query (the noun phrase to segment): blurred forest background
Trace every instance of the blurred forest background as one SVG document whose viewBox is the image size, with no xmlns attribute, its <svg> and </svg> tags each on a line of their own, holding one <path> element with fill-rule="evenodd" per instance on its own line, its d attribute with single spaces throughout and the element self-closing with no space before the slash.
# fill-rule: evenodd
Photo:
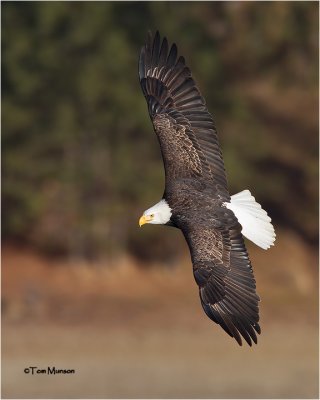
<svg viewBox="0 0 320 400">
<path fill-rule="evenodd" d="M 186 59 L 215 119 L 224 155 L 231 194 L 248 187 L 270 213 L 276 224 L 297 231 L 306 242 L 317 245 L 318 219 L 318 59 L 317 4 L 308 2 L 251 4 L 233 3 L 187 3 L 182 6 L 176 3 L 76 3 L 72 2 L 4 3 L 2 19 L 2 54 L 3 92 L 2 107 L 3 239 L 15 239 L 51 254 L 90 258 L 125 250 L 141 258 L 168 253 L 176 253 L 176 247 L 159 228 L 148 234 L 137 233 L 137 221 L 141 212 L 160 198 L 163 192 L 164 176 L 160 152 L 138 81 L 137 70 L 138 55 L 148 29 L 156 30 L 178 44 L 179 51 Z M 161 237 L 161 252 L 156 248 Z"/>
<path fill-rule="evenodd" d="M 5 2 L 1 4 L 2 16 L 2 250 L 3 358 L 3 395 L 7 397 L 194 397 L 315 398 L 318 388 L 317 266 L 318 262 L 318 90 L 319 2 Z M 240 349 L 202 314 L 186 245 L 177 230 L 157 226 L 137 227 L 142 212 L 161 198 L 164 186 L 164 173 L 160 151 L 138 80 L 138 56 L 148 31 L 156 31 L 178 45 L 179 53 L 184 56 L 215 120 L 224 157 L 231 195 L 248 187 L 271 216 L 277 233 L 276 247 L 265 253 L 248 243 L 262 300 L 262 341 L 253 349 Z M 27 377 L 21 371 L 32 362 L 40 366 L 55 364 L 62 368 L 76 368 L 77 376 L 61 378 L 59 386 L 49 377 Z"/>
</svg>

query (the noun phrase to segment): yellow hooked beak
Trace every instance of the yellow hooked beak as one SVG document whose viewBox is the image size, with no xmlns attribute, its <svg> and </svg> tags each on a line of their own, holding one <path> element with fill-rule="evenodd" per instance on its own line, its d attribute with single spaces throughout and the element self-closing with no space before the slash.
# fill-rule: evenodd
<svg viewBox="0 0 320 400">
<path fill-rule="evenodd" d="M 143 215 L 139 220 L 139 226 L 141 227 L 145 224 L 150 222 L 151 220 L 152 222 L 153 216 L 154 215 Z"/>
</svg>

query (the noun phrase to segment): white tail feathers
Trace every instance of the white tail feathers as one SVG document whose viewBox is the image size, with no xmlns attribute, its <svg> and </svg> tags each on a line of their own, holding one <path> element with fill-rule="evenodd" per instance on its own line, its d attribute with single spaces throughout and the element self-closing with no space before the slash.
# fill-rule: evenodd
<svg viewBox="0 0 320 400">
<path fill-rule="evenodd" d="M 266 211 L 262 209 L 261 205 L 255 201 L 255 199 L 251 194 L 249 190 L 245 190 L 231 196 L 231 203 L 223 203 L 227 208 L 233 211 L 239 222 L 242 226 L 242 233 L 244 236 L 263 249 L 267 249 L 274 244 L 276 236 L 271 220 Z"/>
</svg>

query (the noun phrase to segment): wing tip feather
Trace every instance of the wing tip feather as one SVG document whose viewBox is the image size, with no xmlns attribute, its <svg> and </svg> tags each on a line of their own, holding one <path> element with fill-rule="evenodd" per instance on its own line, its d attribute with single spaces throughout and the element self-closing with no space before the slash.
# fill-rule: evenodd
<svg viewBox="0 0 320 400">
<path fill-rule="evenodd" d="M 242 322 L 239 319 L 219 310 L 218 307 L 214 307 L 210 304 L 204 303 L 200 294 L 201 303 L 204 310 L 207 315 L 211 320 L 220 325 L 225 332 L 231 337 L 235 339 L 239 346 L 243 345 L 242 337 L 251 348 L 253 343 L 257 345 L 258 341 L 257 336 L 254 331 L 256 331 L 260 336 L 261 330 L 258 322 L 254 322 L 250 321 Z"/>
</svg>

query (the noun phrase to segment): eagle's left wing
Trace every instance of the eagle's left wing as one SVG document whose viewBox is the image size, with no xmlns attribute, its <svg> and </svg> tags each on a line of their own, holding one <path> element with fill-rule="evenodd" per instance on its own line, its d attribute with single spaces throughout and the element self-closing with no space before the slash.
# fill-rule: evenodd
<svg viewBox="0 0 320 400">
<path fill-rule="evenodd" d="M 202 306 L 208 317 L 218 324 L 241 345 L 242 344 L 241 335 L 251 347 L 252 341 L 257 342 L 256 332 L 260 335 L 258 297 L 252 268 L 241 232 L 241 226 L 231 214 L 226 211 L 225 216 L 228 220 L 221 228 L 217 228 L 205 222 L 198 224 L 189 224 L 182 230 L 189 246 L 193 265 L 194 276 L 199 288 L 199 292 Z"/>
<path fill-rule="evenodd" d="M 160 143 L 167 180 L 171 181 L 175 179 L 190 177 L 195 177 L 206 180 L 208 186 L 218 189 L 225 201 L 230 200 L 222 155 L 214 122 L 206 106 L 206 102 L 200 92 L 183 57 L 178 55 L 177 45 L 173 44 L 170 49 L 166 37 L 161 41 L 158 31 L 153 38 L 149 32 L 147 44 L 141 50 L 139 62 L 139 76 L 142 89 L 148 105 L 149 113 Z"/>
</svg>

